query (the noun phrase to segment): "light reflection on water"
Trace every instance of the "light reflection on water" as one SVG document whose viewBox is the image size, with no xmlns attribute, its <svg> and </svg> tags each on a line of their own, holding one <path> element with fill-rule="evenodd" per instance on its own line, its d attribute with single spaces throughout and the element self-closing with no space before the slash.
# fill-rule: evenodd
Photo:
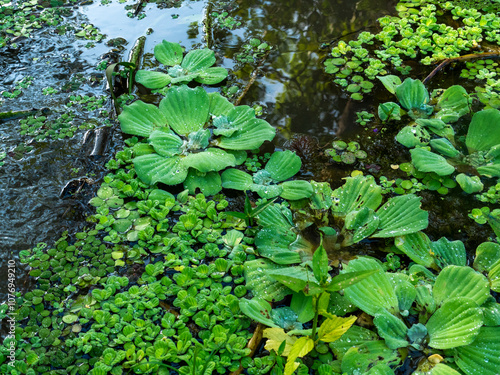
<svg viewBox="0 0 500 375">
<path fill-rule="evenodd" d="M 281 1 L 243 0 L 238 2 L 238 8 L 230 9 L 232 15 L 243 22 L 241 28 L 214 32 L 214 48 L 228 68 L 240 68 L 232 59 L 243 43 L 253 37 L 261 38 L 275 47 L 262 68 L 262 74 L 250 90 L 242 104 L 261 103 L 266 108 L 265 119 L 281 130 L 278 143 L 285 141 L 294 132 L 309 133 L 329 140 L 340 131 L 344 131 L 341 120 L 347 108 L 354 113 L 347 100 L 330 81 L 331 77 L 324 74 L 321 60 L 325 54 L 319 50 L 320 45 L 352 31 L 371 26 L 374 19 L 391 9 L 390 2 L 378 0 L 366 1 L 319 1 L 303 0 Z M 17 160 L 8 156 L 0 170 L 0 216 L 3 224 L 0 230 L 0 269 L 5 270 L 7 259 L 17 256 L 19 250 L 30 248 L 41 242 L 53 243 L 65 229 L 74 233 L 85 224 L 83 217 L 84 212 L 70 202 L 59 199 L 59 192 L 66 182 L 87 172 L 93 163 L 82 152 L 82 132 L 70 140 L 46 141 L 31 144 L 34 150 Z M 5 111 L 49 107 L 55 117 L 65 111 L 65 104 L 71 94 L 106 95 L 104 81 L 95 87 L 86 82 L 74 93 L 61 93 L 51 96 L 42 96 L 42 89 L 49 86 L 59 88 L 76 74 L 91 75 L 101 56 L 111 49 L 103 42 L 99 43 L 93 48 L 86 48 L 87 41 L 76 40 L 71 33 L 60 36 L 49 30 L 37 31 L 31 40 L 19 41 L 20 51 L 3 51 L 0 60 L 0 91 L 11 88 L 13 83 L 28 75 L 36 77 L 34 83 L 16 100 L 5 100 L 0 110 Z M 129 41 L 122 55 L 125 60 L 136 39 L 152 28 L 154 32 L 147 37 L 145 51 L 151 56 L 154 45 L 164 40 L 178 42 L 188 49 L 204 46 L 203 17 L 208 1 L 186 1 L 178 8 L 160 9 L 154 4 L 148 4 L 145 9 L 146 17 L 142 20 L 128 18 L 123 4 L 117 2 L 104 6 L 97 2 L 77 10 L 69 19 L 77 28 L 83 22 L 91 23 L 107 36 L 105 40 L 120 37 Z M 0 123 L 0 149 L 11 151 L 19 144 L 30 140 L 19 135 L 19 120 Z M 0 271 L 0 298 L 5 292 L 6 274 Z M 248 69 L 242 73 L 235 73 L 244 84 L 252 70 Z M 89 115 L 81 113 L 76 121 L 85 121 Z M 81 169 L 76 175 L 70 171 L 76 167 Z"/>
</svg>

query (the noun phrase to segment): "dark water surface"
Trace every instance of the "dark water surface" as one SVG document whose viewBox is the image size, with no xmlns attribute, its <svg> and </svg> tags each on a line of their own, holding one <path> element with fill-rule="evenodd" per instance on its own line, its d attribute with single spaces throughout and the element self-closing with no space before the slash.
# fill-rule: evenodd
<svg viewBox="0 0 500 375">
<path fill-rule="evenodd" d="M 377 18 L 392 11 L 395 2 L 379 0 L 331 0 L 327 1 L 303 0 L 282 1 L 244 0 L 211 4 L 208 0 L 176 2 L 180 6 L 160 9 L 156 4 L 148 4 L 143 12 L 147 16 L 142 20 L 127 17 L 125 5 L 115 1 L 107 5 L 93 4 L 75 8 L 65 21 L 77 29 L 82 22 L 94 24 L 106 37 L 92 48 L 84 47 L 89 41 L 77 39 L 72 31 L 58 36 L 51 27 L 38 30 L 28 39 L 18 41 L 19 50 L 4 48 L 0 56 L 0 91 L 11 89 L 14 83 L 26 76 L 35 76 L 33 84 L 16 99 L 4 99 L 0 112 L 50 107 L 52 118 L 56 119 L 68 109 L 65 105 L 70 95 L 107 95 L 103 72 L 94 70 L 102 56 L 110 51 L 105 41 L 120 37 L 128 41 L 119 57 L 125 61 L 135 40 L 153 29 L 146 41 L 145 52 L 150 59 L 154 45 L 164 40 L 181 43 L 186 49 L 205 47 L 205 32 L 203 21 L 208 5 L 227 10 L 242 25 L 234 29 L 213 28 L 213 46 L 223 65 L 233 71 L 233 77 L 243 86 L 247 81 L 253 69 L 236 63 L 232 58 L 250 38 L 260 38 L 274 47 L 262 66 L 259 76 L 244 98 L 242 104 L 261 104 L 264 108 L 264 118 L 279 129 L 277 144 L 283 143 L 295 133 L 304 133 L 318 137 L 322 143 L 330 142 L 335 136 L 351 133 L 354 127 L 355 110 L 370 104 L 351 103 L 323 72 L 322 61 L 327 51 L 322 45 L 359 30 L 372 29 Z M 6 286 L 6 266 L 8 259 L 16 259 L 19 251 L 33 247 L 41 241 L 51 245 L 64 231 L 75 232 L 85 226 L 85 217 L 90 211 L 85 193 L 78 199 L 63 200 L 59 196 L 61 189 L 72 179 L 86 176 L 98 184 L 105 172 L 103 166 L 120 140 L 120 133 L 115 131 L 105 156 L 93 158 L 82 144 L 84 132 L 80 132 L 70 139 L 41 141 L 37 142 L 19 134 L 19 120 L 0 122 L 0 151 L 9 152 L 0 171 L 0 297 L 5 300 Z M 77 89 L 46 96 L 42 94 L 42 88 L 51 87 L 58 89 L 79 75 L 99 77 L 100 83 L 85 78 Z M 95 121 L 96 112 L 79 111 L 73 122 Z M 25 284 L 24 270 L 18 266 L 18 291 Z M 15 148 L 21 144 L 32 146 L 32 151 L 24 153 Z M 96 188 L 88 186 L 89 195 Z"/>
</svg>

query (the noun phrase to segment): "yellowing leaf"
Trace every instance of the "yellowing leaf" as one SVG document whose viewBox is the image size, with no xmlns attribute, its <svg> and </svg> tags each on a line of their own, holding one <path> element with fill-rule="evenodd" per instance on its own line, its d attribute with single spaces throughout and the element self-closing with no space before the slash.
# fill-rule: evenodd
<svg viewBox="0 0 500 375">
<path fill-rule="evenodd" d="M 285 347 L 284 351 L 282 355 L 284 356 L 288 356 L 292 347 L 298 339 L 292 336 L 287 335 L 282 328 L 268 328 L 263 331 L 263 337 L 268 339 L 265 345 L 265 349 L 269 351 L 275 350 L 277 353 L 279 348 L 283 341 L 286 341 Z"/>
<path fill-rule="evenodd" d="M 299 363 L 295 363 L 295 359 L 298 357 L 302 357 L 309 353 L 314 347 L 314 342 L 311 338 L 303 336 L 299 338 L 294 344 L 291 349 L 285 367 L 284 375 L 291 375 L 299 365 Z"/>
<path fill-rule="evenodd" d="M 334 317 L 330 317 L 323 322 L 320 327 L 318 333 L 318 337 L 320 341 L 327 342 L 333 342 L 339 339 L 351 326 L 357 319 L 354 315 L 348 318 Z"/>
</svg>

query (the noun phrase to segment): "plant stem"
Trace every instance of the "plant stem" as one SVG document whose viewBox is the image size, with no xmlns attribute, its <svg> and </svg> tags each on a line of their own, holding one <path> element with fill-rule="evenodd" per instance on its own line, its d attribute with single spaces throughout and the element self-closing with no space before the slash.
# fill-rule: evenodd
<svg viewBox="0 0 500 375">
<path fill-rule="evenodd" d="M 319 301 L 319 295 L 316 299 L 314 308 L 315 312 L 315 315 L 313 321 L 313 325 L 311 334 L 310 338 L 314 341 L 315 341 L 315 338 L 317 327 L 319 315 L 318 307 Z"/>
<path fill-rule="evenodd" d="M 454 62 L 467 61 L 476 59 L 493 58 L 500 58 L 499 52 L 484 52 L 486 53 L 469 54 L 453 58 L 446 59 L 441 62 L 422 82 L 426 85 L 430 80 L 430 79 L 446 66 Z"/>
</svg>

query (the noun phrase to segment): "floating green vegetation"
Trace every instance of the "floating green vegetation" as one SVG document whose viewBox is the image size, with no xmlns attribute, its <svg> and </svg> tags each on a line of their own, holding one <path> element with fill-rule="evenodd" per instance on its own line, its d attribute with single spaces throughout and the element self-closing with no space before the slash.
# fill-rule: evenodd
<svg viewBox="0 0 500 375">
<path fill-rule="evenodd" d="M 269 44 L 260 40 L 261 39 L 253 38 L 248 41 L 249 42 L 243 44 L 240 49 L 241 52 L 237 53 L 234 58 L 237 62 L 245 64 L 245 63 L 250 64 L 257 62 L 265 56 L 267 52 L 273 48 Z"/>
<path fill-rule="evenodd" d="M 234 106 L 218 93 L 207 94 L 205 90 L 200 87 L 193 89 L 184 85 L 170 88 L 160 103 L 159 107 L 139 101 L 127 106 L 119 117 L 123 133 L 147 137 L 147 143 L 140 142 L 134 146 L 134 165 L 138 175 L 142 181 L 150 185 L 160 182 L 170 185 L 183 184 L 193 192 L 199 187 L 207 195 L 217 194 L 221 189 L 221 179 L 218 171 L 244 162 L 247 156 L 246 151 L 260 147 L 264 141 L 274 139 L 275 131 L 266 121 L 256 118 L 253 109 L 247 106 Z"/>
<path fill-rule="evenodd" d="M 347 143 L 343 141 L 335 141 L 332 143 L 333 149 L 326 149 L 325 152 L 328 155 L 336 162 L 341 162 L 347 164 L 354 164 L 358 160 L 363 160 L 367 157 L 367 153 L 361 149 L 360 143 L 353 141 Z"/>
<path fill-rule="evenodd" d="M 158 86 L 164 96 L 158 106 L 139 100 L 125 107 L 119 118 L 123 132 L 132 135 L 106 166 L 110 170 L 90 202 L 96 212 L 88 218 L 88 228 L 71 236 L 66 232 L 52 247 L 42 244 L 20 253 L 21 261 L 28 266 L 34 288 L 17 299 L 15 337 L 8 337 L 0 347 L 0 373 L 19 374 L 205 374 L 302 375 L 313 373 L 321 375 L 394 374 L 411 361 L 415 375 L 496 374 L 500 365 L 500 307 L 495 298 L 500 289 L 500 244 L 488 241 L 477 246 L 473 267 L 467 266 L 465 246 L 461 241 L 433 240 L 421 231 L 428 227 L 428 213 L 421 209 L 420 198 L 414 194 L 427 188 L 445 194 L 457 184 L 451 177 L 458 168 L 457 182 L 468 192 L 476 191 L 480 176 L 500 176 L 498 158 L 500 111 L 489 109 L 475 113 L 462 140 L 451 125 L 469 113 L 470 98 L 460 85 L 430 96 L 422 82 L 385 74 L 380 80 L 399 102 L 381 103 L 378 113 L 384 123 L 407 121 L 395 139 L 412 150 L 412 162 L 390 166 L 407 174 L 407 178 L 380 178 L 380 183 L 356 170 L 334 191 L 328 182 L 290 180 L 301 170 L 301 158 L 291 150 L 258 155 L 259 146 L 275 137 L 275 129 L 248 106 L 235 106 L 218 93 L 186 86 L 225 80 L 228 71 L 213 67 L 215 55 L 209 49 L 184 52 L 179 44 L 164 42 L 155 48 L 155 57 L 167 68 L 167 73 L 144 71 L 137 76 L 148 86 Z M 33 116 L 21 121 L 22 134 L 38 139 L 71 137 L 77 130 L 73 111 L 50 122 L 48 116 Z M 357 142 L 335 141 L 328 153 L 335 161 L 350 164 L 368 157 Z M 422 8 L 428 10 L 431 21 L 420 24 L 441 37 L 449 30 L 434 25 L 432 8 L 412 7 L 418 3 L 406 1 L 397 8 L 407 14 L 411 28 L 423 20 Z M 72 95 L 66 105 L 76 111 L 98 111 L 106 102 L 104 97 Z M 473 210 L 469 216 L 481 224 L 488 223 L 500 237 L 500 211 L 487 207 Z M 374 86 L 359 73 L 346 85 L 356 100 Z M 250 63 L 269 50 L 258 40 L 253 40 L 239 62 Z M 348 263 L 341 253 L 347 248 L 353 251 L 390 250 L 385 262 L 348 253 Z M 375 116 L 365 111 L 357 113 L 357 122 L 365 127 Z M 233 200 L 220 194 L 222 187 L 246 192 Z M 497 185 L 479 196 L 496 204 Z M 378 43 L 390 43 L 396 36 L 386 24 L 383 31 L 389 39 L 373 39 Z M 254 356 L 261 330 L 266 340 L 264 350 Z M 377 63 L 368 62 L 369 68 L 398 62 L 380 57 Z M 185 190 L 175 195 L 167 188 L 183 183 Z M 433 154 L 430 160 L 420 160 L 416 149 Z M 0 305 L 0 318 L 6 318 L 9 306 Z M 12 346 L 16 346 L 15 361 L 7 360 Z M 232 28 L 234 19 L 224 16 L 227 28 Z M 358 317 L 370 317 L 362 328 Z M 433 165 L 440 156 L 446 164 Z"/>
<path fill-rule="evenodd" d="M 473 170 L 475 175 L 463 172 L 456 176 L 456 181 L 466 193 L 477 193 L 484 188 L 479 176 L 490 177 L 500 177 L 496 150 L 500 145 L 500 137 L 495 127 L 500 118 L 500 112 L 495 109 L 486 109 L 473 114 L 464 143 L 460 141 L 450 123 L 455 122 L 461 117 L 469 112 L 470 99 L 463 87 L 455 85 L 444 91 L 441 95 L 434 99 L 435 105 L 431 105 L 429 95 L 422 82 L 408 78 L 402 84 L 398 77 L 390 75 L 380 78 L 382 82 L 391 93 L 395 94 L 401 104 L 390 102 L 380 104 L 378 110 L 379 116 L 382 121 L 395 120 L 401 120 L 401 115 L 408 114 L 414 121 L 400 130 L 396 137 L 398 142 L 411 149 L 410 151 L 413 165 L 418 172 L 431 172 L 443 177 L 451 175 L 457 170 L 465 170 L 465 166 Z M 431 133 L 440 137 L 436 138 L 432 137 Z"/>
<path fill-rule="evenodd" d="M 13 3 L 5 0 L 1 2 L 0 27 L 0 47 L 5 47 L 9 42 L 14 49 L 16 46 L 14 40 L 23 37 L 30 37 L 34 31 L 45 26 L 57 26 L 63 21 L 62 14 L 65 14 L 70 10 L 63 7 L 45 8 L 40 5 L 37 0 L 24 0 Z"/>
<path fill-rule="evenodd" d="M 497 182 L 496 184 L 488 188 L 488 190 L 476 195 L 475 197 L 480 201 L 482 202 L 494 204 L 498 203 L 500 200 L 500 182 Z"/>
<path fill-rule="evenodd" d="M 255 192 L 262 198 L 273 198 L 279 196 L 288 200 L 297 200 L 310 197 L 313 193 L 313 189 L 310 183 L 302 180 L 286 181 L 292 178 L 300 169 L 302 164 L 299 156 L 292 152 L 288 151 L 279 151 L 272 154 L 264 168 L 255 172 L 253 176 L 243 171 L 235 169 L 228 169 L 223 172 L 221 176 L 222 180 L 222 187 L 230 189 L 245 191 L 250 190 Z"/>
<path fill-rule="evenodd" d="M 25 89 L 29 87 L 33 83 L 34 77 L 30 76 L 25 76 L 27 77 L 24 77 L 19 81 L 15 83 L 15 87 L 14 88 L 11 92 L 7 91 L 2 91 L 2 96 L 7 99 L 13 99 L 19 97 L 22 93 L 22 89 Z"/>
<path fill-rule="evenodd" d="M 30 275 L 38 280 L 36 288 L 18 299 L 18 322 L 25 322 L 16 329 L 16 370 L 4 362 L 1 372 L 38 373 L 59 370 L 71 374 L 86 372 L 93 374 L 117 373 L 129 368 L 136 373 L 166 373 L 174 365 L 187 373 L 236 371 L 239 367 L 241 358 L 249 354 L 246 344 L 251 335 L 247 330 L 251 322 L 239 312 L 238 298 L 246 295 L 243 274 L 243 262 L 254 252 L 249 245 L 254 241 L 241 232 L 233 230 L 219 211 L 227 207 L 227 200 L 207 201 L 203 195 L 189 196 L 186 191 L 175 198 L 167 192 L 144 186 L 138 180 L 123 182 L 123 168 L 107 177 L 108 185 L 102 185 L 93 203 L 111 214 L 99 213 L 93 217 L 99 221 L 94 229 L 77 233 L 72 239 L 65 234 L 52 249 L 43 244 L 21 254 L 22 260 L 31 267 Z M 123 220 L 129 218 L 134 239 L 130 232 L 122 236 Z M 1 349 L 2 363 L 10 345 L 8 338 Z M 169 212 L 178 213 L 176 222 L 165 218 Z M 125 265 L 129 266 L 126 276 L 116 276 Z M 121 236 L 121 241 L 114 241 L 115 233 Z M 132 195 L 127 187 L 136 186 Z M 120 195 L 129 201 L 126 205 Z"/>
<path fill-rule="evenodd" d="M 495 13 L 483 13 L 475 9 L 462 8 L 451 2 L 417 1 L 401 2 L 399 6 L 399 16 L 388 16 L 377 19 L 382 30 L 376 34 L 365 31 L 361 32 L 355 40 L 338 42 L 331 50 L 332 58 L 325 60 L 325 71 L 335 76 L 334 81 L 351 93 L 351 97 L 356 100 L 362 100 L 362 93 L 369 93 L 374 86 L 372 82 L 378 76 L 390 74 L 395 70 L 402 74 L 408 74 L 412 67 L 407 62 L 416 60 L 425 65 L 430 65 L 441 60 L 458 57 L 465 52 L 475 51 L 483 40 L 496 44 L 500 43 L 500 35 L 498 31 L 500 19 Z M 462 26 L 457 28 L 437 20 L 450 14 Z"/>
<path fill-rule="evenodd" d="M 154 47 L 155 59 L 167 68 L 167 72 L 142 70 L 137 71 L 135 77 L 135 81 L 150 89 L 162 89 L 171 84 L 185 84 L 194 81 L 204 84 L 216 84 L 221 82 L 227 77 L 228 73 L 226 69 L 221 67 L 213 67 L 216 61 L 215 56 L 213 51 L 209 49 L 192 50 L 183 57 L 183 48 L 178 44 L 164 41 Z"/>
<path fill-rule="evenodd" d="M 499 77 L 500 69 L 496 61 L 491 59 L 487 59 L 485 60 L 480 60 L 473 62 L 466 62 L 466 68 L 462 70 L 460 77 L 476 81 L 481 80 L 485 81 L 485 86 L 475 86 L 475 97 L 487 107 L 496 108 L 500 108 L 500 75 Z"/>
</svg>

